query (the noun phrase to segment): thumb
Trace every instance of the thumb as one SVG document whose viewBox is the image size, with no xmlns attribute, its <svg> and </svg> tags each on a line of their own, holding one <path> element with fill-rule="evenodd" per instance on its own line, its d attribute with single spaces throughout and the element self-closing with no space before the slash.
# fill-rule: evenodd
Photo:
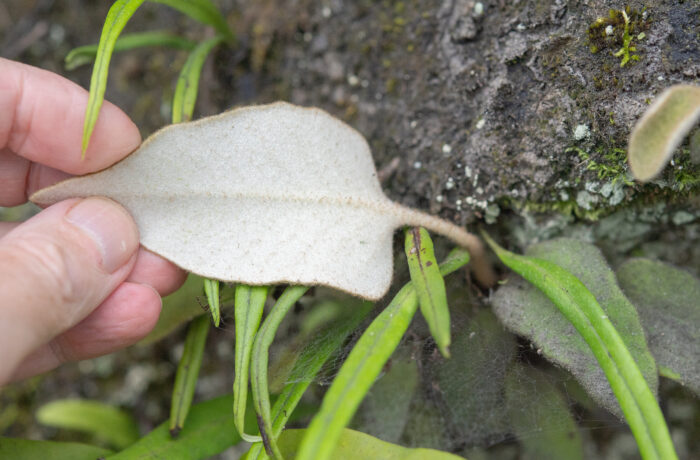
<svg viewBox="0 0 700 460">
<path fill-rule="evenodd" d="M 79 322 L 95 309 L 128 275 L 134 264 L 139 243 L 138 230 L 130 215 L 115 202 L 102 198 L 66 200 L 48 208 L 11 231 L 0 240 L 0 347 L 3 351 L 3 361 L 0 365 L 0 382 L 4 381 L 12 372 L 19 362 L 35 349 Z"/>
</svg>

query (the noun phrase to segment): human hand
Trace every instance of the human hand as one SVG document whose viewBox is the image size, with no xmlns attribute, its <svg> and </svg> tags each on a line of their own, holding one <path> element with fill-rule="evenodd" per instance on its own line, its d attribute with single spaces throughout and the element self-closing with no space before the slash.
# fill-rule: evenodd
<svg viewBox="0 0 700 460">
<path fill-rule="evenodd" d="M 157 320 L 161 306 L 160 296 L 174 291 L 184 281 L 185 273 L 170 263 L 139 247 L 138 229 L 129 214 L 118 204 L 105 198 L 68 199 L 50 207 L 23 223 L 0 222 L 0 350 L 0 385 L 49 370 L 64 362 L 85 359 L 109 353 L 134 343 L 150 331 Z M 23 204 L 33 192 L 67 177 L 101 170 L 118 161 L 136 148 L 140 142 L 139 130 L 120 109 L 106 101 L 103 105 L 84 161 L 80 152 L 83 120 L 88 94 L 84 89 L 59 76 L 43 70 L 0 58 L 0 207 Z"/>
</svg>

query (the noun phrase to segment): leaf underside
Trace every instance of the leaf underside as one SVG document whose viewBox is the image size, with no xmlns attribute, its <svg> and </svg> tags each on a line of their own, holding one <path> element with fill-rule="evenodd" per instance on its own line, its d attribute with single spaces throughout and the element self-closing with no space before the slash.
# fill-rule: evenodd
<svg viewBox="0 0 700 460">
<path fill-rule="evenodd" d="M 683 139 L 700 118 L 700 86 L 682 85 L 677 85 L 668 89 L 660 95 L 635 126 L 630 137 L 628 159 L 631 170 L 636 179 L 645 182 L 651 180 L 661 171 Z"/>
<path fill-rule="evenodd" d="M 395 228 L 404 225 L 416 225 L 444 235 L 469 248 L 475 258 L 481 253 L 477 239 L 463 229 L 447 222 L 393 203 L 382 193 L 368 144 L 358 132 L 321 110 L 303 108 L 284 103 L 240 109 L 202 120 L 167 127 L 152 136 L 131 156 L 103 172 L 68 180 L 38 192 L 31 199 L 45 205 L 71 197 L 107 196 L 124 205 L 135 218 L 145 247 L 187 270 L 208 278 L 257 285 L 285 283 L 307 285 L 326 285 L 369 299 L 378 299 L 388 290 L 392 273 L 392 238 Z"/>
</svg>

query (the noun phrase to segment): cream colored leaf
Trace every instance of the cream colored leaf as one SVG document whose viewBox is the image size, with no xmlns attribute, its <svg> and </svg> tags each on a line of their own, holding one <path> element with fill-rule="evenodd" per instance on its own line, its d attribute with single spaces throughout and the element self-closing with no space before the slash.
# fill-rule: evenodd
<svg viewBox="0 0 700 460">
<path fill-rule="evenodd" d="M 661 171 L 683 139 L 700 118 L 700 87 L 688 85 L 675 85 L 663 92 L 648 109 L 635 126 L 631 134 L 629 144 L 628 159 L 631 171 L 636 179 L 645 182 L 651 180 Z"/>
<path fill-rule="evenodd" d="M 281 283 L 330 286 L 369 299 L 377 299 L 386 292 L 391 282 L 393 253 L 392 239 L 395 229 L 403 225 L 421 226 L 444 235 L 470 250 L 476 262 L 483 261 L 481 242 L 462 228 L 445 221 L 391 202 L 382 192 L 367 142 L 357 131 L 320 109 L 299 107 L 284 103 L 244 108 L 194 122 L 166 127 L 147 139 L 138 150 L 119 163 L 101 172 L 68 180 L 38 192 L 30 199 L 44 205 L 72 197 L 107 196 L 120 203 L 132 213 L 140 230 L 142 245 L 187 270 L 205 277 L 254 285 Z M 482 262 L 475 272 L 482 282 L 491 283 L 493 279 L 489 266 Z"/>
</svg>

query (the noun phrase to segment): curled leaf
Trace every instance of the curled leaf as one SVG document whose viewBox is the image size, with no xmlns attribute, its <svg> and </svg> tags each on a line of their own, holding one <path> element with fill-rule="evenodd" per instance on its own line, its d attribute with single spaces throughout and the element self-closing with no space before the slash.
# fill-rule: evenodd
<svg viewBox="0 0 700 460">
<path fill-rule="evenodd" d="M 651 180 L 661 171 L 683 139 L 700 118 L 700 86 L 676 85 L 664 91 L 648 109 L 635 126 L 630 137 L 628 157 L 630 168 L 635 178 L 643 182 Z"/>
<path fill-rule="evenodd" d="M 261 441 L 262 437 L 248 434 L 244 431 L 244 423 L 247 404 L 249 366 L 255 337 L 258 331 L 263 312 L 268 290 L 267 286 L 259 286 L 253 287 L 245 285 L 237 285 L 235 293 L 235 305 L 234 309 L 235 321 L 235 361 L 234 365 L 235 371 L 233 389 L 233 410 L 236 427 L 244 440 L 248 442 L 256 442 Z"/>
<path fill-rule="evenodd" d="M 122 35 L 116 40 L 113 52 L 118 52 L 152 46 L 161 46 L 186 50 L 192 50 L 196 45 L 196 43 L 186 38 L 163 31 L 149 31 Z M 94 61 L 96 57 L 98 48 L 98 44 L 79 46 L 71 50 L 66 56 L 64 60 L 64 64 L 67 70 L 72 70 L 84 65 L 88 64 Z"/>
<path fill-rule="evenodd" d="M 303 108 L 284 103 L 244 108 L 194 122 L 174 125 L 155 133 L 131 156 L 102 172 L 66 181 L 36 193 L 32 198 L 36 203 L 49 204 L 71 197 L 107 196 L 124 205 L 136 219 L 144 246 L 185 269 L 209 278 L 258 285 L 285 283 L 301 285 L 326 285 L 369 299 L 378 299 L 389 289 L 392 273 L 392 240 L 394 229 L 404 225 L 421 226 L 448 237 L 469 250 L 475 264 L 476 276 L 487 285 L 493 281 L 492 271 L 483 258 L 483 249 L 479 239 L 454 224 L 391 202 L 382 192 L 367 142 L 357 131 L 321 110 Z"/>
</svg>

